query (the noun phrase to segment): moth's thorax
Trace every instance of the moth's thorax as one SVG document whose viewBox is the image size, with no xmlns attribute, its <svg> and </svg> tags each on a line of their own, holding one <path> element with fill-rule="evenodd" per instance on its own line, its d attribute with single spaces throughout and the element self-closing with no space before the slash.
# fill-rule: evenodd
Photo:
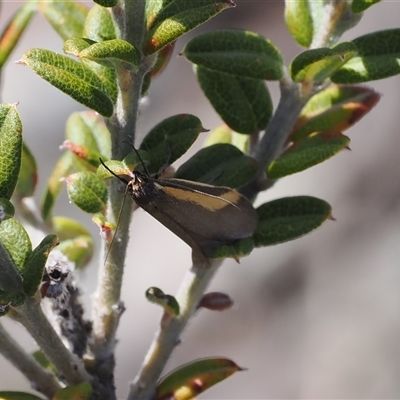
<svg viewBox="0 0 400 400">
<path fill-rule="evenodd" d="M 154 187 L 153 179 L 139 172 L 134 171 L 132 174 L 131 179 L 128 184 L 128 189 L 133 199 L 139 204 L 146 203 L 150 201 L 153 195 Z"/>
</svg>

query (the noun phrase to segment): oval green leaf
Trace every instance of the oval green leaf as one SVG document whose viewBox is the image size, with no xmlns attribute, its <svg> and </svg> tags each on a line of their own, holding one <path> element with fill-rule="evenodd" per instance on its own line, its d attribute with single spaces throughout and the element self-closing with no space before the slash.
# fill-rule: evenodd
<svg viewBox="0 0 400 400">
<path fill-rule="evenodd" d="M 254 177 L 257 171 L 257 164 L 254 159 L 244 154 L 237 148 L 229 144 L 220 143 L 201 149 L 186 162 L 179 167 L 175 174 L 175 178 L 182 179 L 191 180 L 219 186 L 227 186 L 233 188 L 241 187 Z"/>
<path fill-rule="evenodd" d="M 171 164 L 183 155 L 191 146 L 195 141 L 200 133 L 205 131 L 199 119 L 193 115 L 187 114 L 179 114 L 165 119 L 155 126 L 145 137 L 139 149 L 148 152 L 148 159 L 149 163 L 148 168 L 151 173 L 158 173 L 161 167 L 167 164 Z"/>
<path fill-rule="evenodd" d="M 93 172 L 80 172 L 67 176 L 65 179 L 67 186 L 67 190 L 70 200 L 82 210 L 89 213 L 94 213 L 101 212 L 105 208 L 107 201 L 107 189 L 104 182 Z"/>
<path fill-rule="evenodd" d="M 22 292 L 22 278 L 17 269 L 8 251 L 0 240 L 0 290 L 7 293 L 12 292 Z M 8 303 L 8 299 L 5 299 L 3 295 L 3 301 L 0 302 L 0 306 Z"/>
<path fill-rule="evenodd" d="M 93 61 L 115 63 L 124 62 L 129 64 L 136 68 L 139 66 L 140 59 L 140 55 L 137 49 L 128 42 L 121 39 L 113 39 L 93 44 L 81 50 L 76 56 L 80 58 L 86 58 Z"/>
<path fill-rule="evenodd" d="M 332 75 L 331 80 L 336 83 L 360 83 L 385 78 L 400 74 L 400 29 L 390 29 L 382 31 L 374 32 L 352 40 L 357 49 L 357 56 L 353 58 L 344 65 L 336 72 Z"/>
<path fill-rule="evenodd" d="M 322 132 L 310 136 L 293 144 L 277 159 L 271 163 L 267 170 L 267 174 L 270 179 L 277 179 L 305 170 L 326 160 L 332 157 L 340 151 L 349 147 L 350 139 L 339 132 Z"/>
<path fill-rule="evenodd" d="M 152 303 L 156 304 L 162 307 L 165 313 L 170 314 L 168 315 L 178 316 L 180 311 L 179 303 L 177 301 L 173 296 L 165 294 L 162 290 L 156 287 L 152 287 L 146 290 L 145 297 Z"/>
<path fill-rule="evenodd" d="M 0 240 L 7 251 L 13 263 L 21 274 L 22 273 L 28 259 L 32 252 L 32 245 L 29 236 L 23 226 L 13 217 L 3 221 L 0 225 Z"/>
<path fill-rule="evenodd" d="M 158 7 L 153 8 L 153 12 L 158 8 L 158 12 L 152 15 L 151 19 L 148 19 L 148 32 L 144 48 L 145 55 L 152 54 L 160 50 L 168 44 L 175 41 L 181 36 L 215 16 L 227 8 L 235 6 L 232 0 L 198 0 L 194 2 L 185 0 L 172 0 L 162 3 L 162 7 Z"/>
<path fill-rule="evenodd" d="M 234 258 L 238 263 L 241 258 L 250 254 L 255 246 L 254 240 L 251 238 L 241 239 L 236 241 L 232 243 L 222 245 L 215 248 L 212 251 L 210 258 L 216 259 L 227 258 Z"/>
<path fill-rule="evenodd" d="M 204 93 L 216 111 L 227 125 L 235 131 L 240 133 L 249 134 L 265 129 L 272 115 L 273 107 L 269 91 L 262 80 L 249 78 L 240 77 L 204 68 L 199 66 L 196 69 L 197 78 Z"/>
<path fill-rule="evenodd" d="M 17 9 L 17 10 L 3 30 L 0 37 L 0 70 L 8 59 L 9 56 L 17 44 L 18 44 L 19 40 L 29 24 L 37 9 L 38 5 L 37 1 L 29 1 Z"/>
<path fill-rule="evenodd" d="M 78 236 L 90 236 L 89 232 L 80 222 L 70 218 L 63 216 L 56 216 L 52 218 L 52 227 L 55 233 L 58 237 L 60 241 L 72 239 Z"/>
<path fill-rule="evenodd" d="M 39 9 L 44 16 L 63 40 L 66 40 L 75 37 L 82 37 L 83 29 L 86 17 L 89 11 L 87 7 L 80 3 L 73 1 L 45 0 L 47 1 L 39 1 Z"/>
<path fill-rule="evenodd" d="M 82 51 L 92 45 L 96 43 L 96 42 L 90 39 L 86 38 L 73 38 L 65 41 L 63 48 L 64 53 L 69 54 L 76 56 Z"/>
<path fill-rule="evenodd" d="M 114 105 L 117 99 L 118 94 L 117 81 L 117 77 L 116 72 L 114 68 L 107 67 L 103 65 L 88 59 L 81 59 L 82 63 L 87 67 L 93 71 L 102 82 L 107 93 Z"/>
<path fill-rule="evenodd" d="M 52 234 L 45 237 L 42 241 L 33 251 L 29 257 L 26 263 L 23 273 L 23 286 L 25 294 L 30 297 L 35 295 L 39 288 L 42 281 L 44 271 L 46 262 L 49 254 L 52 249 L 59 244 L 58 239 L 56 235 Z"/>
<path fill-rule="evenodd" d="M 85 21 L 83 35 L 77 35 L 77 37 L 83 37 L 88 38 L 97 42 L 102 42 L 102 41 L 115 39 L 117 38 L 115 26 L 110 12 L 105 8 L 99 5 L 95 4 L 90 10 Z"/>
<path fill-rule="evenodd" d="M 21 64 L 27 65 L 36 73 L 54 86 L 80 103 L 96 111 L 100 114 L 106 117 L 110 117 L 113 112 L 113 104 L 106 91 L 102 82 L 92 70 L 84 66 L 83 64 L 69 58 L 44 49 L 32 49 L 27 51 L 19 62 Z"/>
<path fill-rule="evenodd" d="M 304 47 L 309 47 L 312 41 L 314 32 L 312 16 L 310 10 L 309 1 L 305 0 L 290 1 L 285 1 L 285 11 L 284 15 L 286 24 L 290 33 L 297 43 Z"/>
<path fill-rule="evenodd" d="M 307 50 L 297 56 L 292 62 L 290 67 L 292 79 L 297 82 L 312 81 L 320 83 L 330 76 L 356 54 L 356 46 L 351 42 L 343 42 L 332 48 L 323 48 Z"/>
<path fill-rule="evenodd" d="M 346 130 L 358 121 L 376 105 L 380 98 L 380 94 L 370 88 L 352 85 L 331 85 L 331 86 L 313 96 L 307 103 L 303 109 L 290 137 L 290 141 L 297 141 L 306 137 L 312 133 L 322 131 L 340 132 Z"/>
<path fill-rule="evenodd" d="M 88 235 L 80 235 L 82 236 L 77 236 L 72 239 L 64 240 L 60 242 L 58 248 L 68 259 L 70 261 L 74 262 L 76 269 L 82 269 L 87 266 L 92 258 L 94 250 L 94 244 L 92 238 Z"/>
<path fill-rule="evenodd" d="M 38 177 L 37 176 L 37 168 L 36 161 L 33 155 L 27 146 L 25 142 L 23 142 L 22 151 L 21 166 L 15 191 L 15 194 L 20 198 L 33 196 L 36 186 Z"/>
<path fill-rule="evenodd" d="M 22 141 L 22 124 L 15 105 L 2 103 L 4 104 L 0 104 L 0 163 L 1 167 L 0 172 L 0 197 L 10 199 L 17 183 L 21 163 Z"/>
<path fill-rule="evenodd" d="M 48 180 L 47 185 L 42 197 L 41 204 L 41 210 L 43 219 L 46 220 L 50 217 L 53 207 L 63 184 L 61 180 L 63 178 L 70 174 L 74 167 L 74 155 L 70 152 L 64 152 L 61 156 L 54 168 Z"/>
<path fill-rule="evenodd" d="M 171 372 L 161 380 L 157 387 L 157 393 L 155 399 L 158 400 L 172 399 L 177 400 L 189 400 L 198 395 L 217 383 L 227 378 L 236 372 L 244 370 L 235 363 L 227 358 L 217 357 L 211 357 L 209 358 L 199 359 L 183 365 L 179 367 Z"/>
<path fill-rule="evenodd" d="M 92 165 L 99 166 L 99 157 L 108 158 L 111 152 L 111 141 L 110 134 L 103 121 L 93 112 L 80 112 L 71 114 L 66 123 L 66 137 L 72 146 L 65 146 L 68 148 L 81 158 L 88 160 Z M 79 154 L 78 151 L 74 151 L 73 145 L 81 149 L 85 152 Z"/>
<path fill-rule="evenodd" d="M 226 143 L 227 144 L 232 144 L 244 153 L 248 153 L 249 150 L 250 136 L 237 133 L 231 129 L 227 125 L 223 125 L 218 127 L 210 133 L 208 137 L 204 143 L 203 147 L 207 147 L 216 144 Z"/>
<path fill-rule="evenodd" d="M 331 216 L 331 206 L 326 202 L 317 198 L 306 196 L 291 197 L 278 199 L 264 204 L 257 208 L 257 213 L 259 217 L 259 223 L 253 236 L 256 247 L 274 245 L 292 240 L 302 236 L 312 231 L 317 228 Z"/>
<path fill-rule="evenodd" d="M 250 78 L 268 80 L 280 80 L 283 76 L 283 59 L 278 49 L 268 40 L 262 36 L 250 31 L 232 30 L 221 30 L 219 31 L 204 33 L 190 40 L 184 49 L 183 54 L 188 60 L 197 65 L 208 69 L 226 73 L 244 78 Z"/>
</svg>

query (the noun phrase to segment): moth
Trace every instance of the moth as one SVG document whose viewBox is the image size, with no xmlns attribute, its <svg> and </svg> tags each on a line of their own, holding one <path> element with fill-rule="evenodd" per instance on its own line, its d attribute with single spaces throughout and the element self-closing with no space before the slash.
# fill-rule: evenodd
<svg viewBox="0 0 400 400">
<path fill-rule="evenodd" d="M 103 166 L 113 175 L 125 184 L 128 192 L 136 204 L 142 208 L 190 246 L 194 250 L 208 257 L 212 254 L 212 250 L 220 245 L 232 243 L 237 240 L 249 237 L 254 233 L 258 220 L 257 213 L 247 198 L 233 189 L 227 187 L 210 185 L 181 179 L 167 178 L 162 179 L 150 176 L 143 163 L 145 173 L 133 170 L 127 178 L 116 174 L 106 166 L 104 162 L 100 160 Z"/>
</svg>

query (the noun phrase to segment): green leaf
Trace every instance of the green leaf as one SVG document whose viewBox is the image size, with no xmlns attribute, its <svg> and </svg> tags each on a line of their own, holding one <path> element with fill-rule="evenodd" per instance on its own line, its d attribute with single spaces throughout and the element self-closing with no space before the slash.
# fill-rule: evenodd
<svg viewBox="0 0 400 400">
<path fill-rule="evenodd" d="M 329 77 L 356 54 L 356 48 L 352 42 L 344 42 L 337 45 L 333 48 L 323 48 L 307 50 L 297 56 L 291 63 L 291 75 L 293 80 L 297 82 L 309 81 L 313 81 L 317 83 L 322 83 L 325 79 Z"/>
<path fill-rule="evenodd" d="M 4 104 L 0 104 L 0 162 L 1 166 L 0 173 L 0 197 L 2 197 L 10 199 L 17 183 L 21 162 L 22 140 L 22 126 L 20 118 L 15 105 L 2 103 Z"/>
<path fill-rule="evenodd" d="M 92 386 L 88 382 L 84 382 L 74 386 L 69 386 L 59 390 L 54 396 L 52 400 L 90 400 L 93 390 Z"/>
<path fill-rule="evenodd" d="M 63 254 L 67 256 L 68 260 L 75 262 L 76 269 L 82 269 L 88 264 L 92 257 L 94 248 L 93 241 L 89 232 L 80 222 L 63 216 L 56 216 L 58 217 L 53 217 L 52 222 L 53 229 L 61 241 L 58 248 Z"/>
<path fill-rule="evenodd" d="M 248 135 L 239 134 L 234 131 L 227 126 L 223 125 L 218 127 L 210 133 L 208 137 L 204 143 L 203 147 L 207 147 L 216 144 L 224 143 L 233 145 L 243 152 L 248 153 L 249 148 L 250 136 Z"/>
<path fill-rule="evenodd" d="M 251 134 L 263 129 L 267 126 L 272 114 L 273 106 L 269 92 L 263 80 L 240 77 L 200 67 L 196 67 L 196 71 L 198 80 L 203 91 L 216 111 L 228 126 L 240 133 Z"/>
<path fill-rule="evenodd" d="M 226 73 L 244 78 L 250 78 L 268 80 L 278 80 L 282 78 L 283 74 L 283 60 L 279 51 L 271 42 L 260 35 L 249 31 L 233 30 L 220 30 L 201 34 L 188 42 L 182 54 L 193 63 L 208 69 Z"/>
<path fill-rule="evenodd" d="M 71 152 L 66 152 L 62 154 L 59 160 L 55 166 L 48 180 L 46 189 L 45 190 L 41 202 L 41 210 L 43 219 L 46 220 L 50 217 L 54 204 L 63 184 L 64 183 L 60 180 L 70 174 L 74 167 L 74 156 Z"/>
<path fill-rule="evenodd" d="M 183 155 L 191 146 L 195 141 L 200 133 L 205 131 L 201 124 L 201 121 L 195 116 L 188 114 L 178 114 L 162 121 L 153 128 L 145 137 L 139 149 L 148 152 L 148 161 L 150 161 L 148 168 L 151 173 L 158 173 L 161 167 L 167 164 L 171 164 Z"/>
<path fill-rule="evenodd" d="M 93 172 L 79 172 L 64 178 L 67 185 L 67 190 L 70 200 L 76 205 L 84 211 L 90 213 L 96 213 L 104 210 L 107 202 L 107 189 L 104 182 Z"/>
<path fill-rule="evenodd" d="M 58 249 L 71 261 L 75 263 L 76 269 L 82 269 L 87 266 L 91 259 L 93 255 L 94 249 L 93 239 L 88 235 L 80 235 L 82 236 L 77 236 L 72 239 L 64 240 L 59 243 Z"/>
<path fill-rule="evenodd" d="M 52 218 L 52 227 L 55 233 L 58 237 L 60 241 L 76 238 L 78 236 L 90 236 L 89 231 L 79 222 L 73 219 L 63 216 L 56 216 Z"/>
<path fill-rule="evenodd" d="M 290 141 L 296 141 L 304 138 L 312 133 L 320 131 L 341 132 L 352 126 L 374 107 L 380 99 L 380 95 L 372 89 L 367 87 L 347 85 L 331 85 L 331 86 L 313 96 L 307 103 L 302 111 L 290 137 Z"/>
<path fill-rule="evenodd" d="M 36 11 L 38 6 L 38 1 L 31 1 L 26 2 L 23 6 L 19 7 L 5 27 L 2 32 L 0 36 L 0 69 L 1 69 L 18 43 L 22 35 L 25 31 Z"/>
<path fill-rule="evenodd" d="M 82 37 L 84 23 L 89 11 L 87 7 L 82 4 L 75 1 L 45 0 L 47 1 L 39 1 L 39 7 L 40 11 L 61 37 L 64 40 L 75 37 Z"/>
<path fill-rule="evenodd" d="M 40 397 L 38 397 L 29 393 L 17 391 L 0 391 L 0 399 L 3 400 L 44 400 Z"/>
<path fill-rule="evenodd" d="M 110 151 L 111 143 L 110 135 L 106 127 L 99 122 L 94 113 L 89 111 L 90 112 L 76 112 L 70 115 L 66 124 L 66 139 L 77 145 L 85 147 L 94 152 L 101 153 L 97 142 L 109 142 L 104 146 L 108 154 Z M 107 156 L 104 153 L 103 156 Z M 96 132 L 94 129 L 96 127 Z"/>
<path fill-rule="evenodd" d="M 209 358 L 199 359 L 183 365 L 172 371 L 167 376 L 163 377 L 157 387 L 156 400 L 168 399 L 181 400 L 189 400 L 198 395 L 217 383 L 227 378 L 237 371 L 242 371 L 243 369 L 229 359 L 220 357 L 211 357 Z"/>
<path fill-rule="evenodd" d="M 131 65 L 136 68 L 139 66 L 140 60 L 140 55 L 137 49 L 128 42 L 121 39 L 114 39 L 96 43 L 95 43 L 81 50 L 76 56 L 80 58 L 86 58 L 93 61 L 100 62 L 106 61 L 114 63 L 123 62 L 129 63 Z"/>
<path fill-rule="evenodd" d="M 304 47 L 310 47 L 312 40 L 314 31 L 312 18 L 308 0 L 295 0 L 297 1 L 285 0 L 285 21 L 289 31 L 298 44 Z"/>
<path fill-rule="evenodd" d="M 117 5 L 118 4 L 118 0 L 93 0 L 93 1 L 101 6 L 106 7 L 113 7 Z"/>
<path fill-rule="evenodd" d="M 80 158 L 85 160 L 90 164 L 96 167 L 99 165 L 99 157 L 107 158 L 110 156 L 111 148 L 111 141 L 109 132 L 104 123 L 94 112 L 80 112 L 78 113 L 73 113 L 68 119 L 66 126 L 66 136 L 67 140 L 63 143 L 62 148 L 68 149 Z"/>
<path fill-rule="evenodd" d="M 359 13 L 364 11 L 373 5 L 381 1 L 382 0 L 353 0 L 351 5 L 352 7 L 352 11 L 355 13 Z"/>
<path fill-rule="evenodd" d="M 267 174 L 270 179 L 277 179 L 302 171 L 320 163 L 332 157 L 340 151 L 348 147 L 351 139 L 338 132 L 322 132 L 310 136 L 293 144 L 277 159 L 270 164 L 267 170 Z"/>
<path fill-rule="evenodd" d="M 152 17 L 148 22 L 149 23 L 148 32 L 144 47 L 144 51 L 146 55 L 152 54 L 160 50 L 169 43 L 173 42 L 186 33 L 215 16 L 227 8 L 235 6 L 232 0 L 198 0 L 194 2 L 185 0 L 171 0 L 167 2 L 164 1 L 162 7 L 157 14 Z"/>
<path fill-rule="evenodd" d="M 69 39 L 64 42 L 63 49 L 64 53 L 69 54 L 76 56 L 82 51 L 97 42 L 87 38 L 71 38 L 73 39 Z"/>
<path fill-rule="evenodd" d="M 130 175 L 131 169 L 128 165 L 121 161 L 113 160 L 109 160 L 105 162 L 106 166 L 117 175 Z M 114 175 L 109 172 L 103 165 L 104 164 L 100 164 L 97 170 L 97 176 L 101 179 L 105 179 L 114 177 Z M 137 164 L 140 164 L 139 160 Z"/>
<path fill-rule="evenodd" d="M 146 11 L 147 29 L 148 31 L 153 27 L 155 23 L 159 23 L 160 22 L 158 18 L 158 16 L 163 9 L 164 8 L 170 3 L 175 0 L 154 0 L 150 1 L 146 1 L 146 8 L 145 13 Z"/>
<path fill-rule="evenodd" d="M 332 75 L 331 80 L 336 83 L 360 83 L 385 78 L 396 75 L 400 73 L 400 29 L 390 29 L 382 31 L 374 32 L 352 40 L 357 49 L 357 55 L 340 68 L 336 73 Z"/>
<path fill-rule="evenodd" d="M 102 42 L 102 41 L 115 39 L 117 38 L 115 26 L 110 12 L 105 8 L 101 6 L 95 4 L 90 10 L 85 21 L 83 35 L 74 35 L 77 37 L 83 37 L 88 38 L 97 42 Z"/>
<path fill-rule="evenodd" d="M 150 72 L 150 74 L 152 78 L 160 74 L 164 71 L 168 64 L 171 58 L 175 45 L 176 42 L 172 42 L 172 43 L 160 50 L 157 55 L 157 59 L 156 62 Z"/>
<path fill-rule="evenodd" d="M 180 311 L 179 303 L 177 301 L 173 296 L 165 294 L 162 290 L 156 287 L 152 287 L 148 289 L 145 293 L 147 300 L 162 307 L 165 313 L 175 316 L 178 316 Z"/>
<path fill-rule="evenodd" d="M 273 245 L 289 241 L 295 239 L 304 235 L 319 227 L 325 221 L 331 217 L 331 206 L 323 200 L 317 198 L 306 196 L 291 197 L 278 199 L 264 204 L 257 208 L 257 213 L 259 217 L 259 223 L 253 237 L 255 242 L 255 246 L 259 247 Z"/>
<path fill-rule="evenodd" d="M 220 143 L 201 149 L 186 162 L 179 167 L 175 174 L 175 178 L 182 179 L 191 180 L 219 186 L 227 186 L 233 188 L 237 188 L 245 184 L 254 177 L 257 171 L 257 164 L 254 159 L 244 154 L 234 146 Z"/>
<path fill-rule="evenodd" d="M 22 292 L 22 280 L 21 276 L 18 271 L 6 248 L 0 240 L 0 290 L 7 292 Z M 4 305 L 3 300 L 0 304 Z"/>
<path fill-rule="evenodd" d="M 23 57 L 18 63 L 27 65 L 37 74 L 50 83 L 82 104 L 96 111 L 100 114 L 106 117 L 110 117 L 113 112 L 113 106 L 112 102 L 106 93 L 103 83 L 92 70 L 84 66 L 83 64 L 69 58 L 44 49 L 31 49 L 24 53 Z"/>
<path fill-rule="evenodd" d="M 21 167 L 19 173 L 18 179 L 15 191 L 16 195 L 21 198 L 33 196 L 36 187 L 37 181 L 37 168 L 36 161 L 33 155 L 27 146 L 25 142 L 23 142 L 22 149 Z"/>
<path fill-rule="evenodd" d="M 32 247 L 29 236 L 23 226 L 19 223 L 17 219 L 13 218 L 9 218 L 0 224 L 0 240 L 7 251 L 13 263 L 17 268 L 20 273 L 22 273 L 29 257 L 32 252 Z"/>
<path fill-rule="evenodd" d="M 8 199 L 4 198 L 0 198 L 0 223 L 14 216 L 15 212 L 14 206 L 13 205 Z"/>
<path fill-rule="evenodd" d="M 82 59 L 82 63 L 87 67 L 91 69 L 97 76 L 101 80 L 108 95 L 115 105 L 117 98 L 118 94 L 117 81 L 117 77 L 116 72 L 114 68 L 110 68 L 93 61 L 86 59 Z"/>
<path fill-rule="evenodd" d="M 25 294 L 30 297 L 34 296 L 38 290 L 42 281 L 43 276 L 46 262 L 49 254 L 52 249 L 57 246 L 59 242 L 57 236 L 52 234 L 45 237 L 42 241 L 33 251 L 29 257 L 26 263 L 23 273 L 23 286 Z"/>
<path fill-rule="evenodd" d="M 211 254 L 210 258 L 216 259 L 221 258 L 233 258 L 239 262 L 240 258 L 249 255 L 255 247 L 254 240 L 251 238 L 244 238 L 246 239 L 241 239 L 231 243 L 219 246 L 212 250 L 212 254 Z"/>
</svg>

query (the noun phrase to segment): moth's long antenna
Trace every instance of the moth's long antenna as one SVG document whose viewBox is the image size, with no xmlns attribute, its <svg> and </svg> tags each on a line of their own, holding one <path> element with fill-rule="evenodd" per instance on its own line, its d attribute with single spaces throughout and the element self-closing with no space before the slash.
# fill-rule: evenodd
<svg viewBox="0 0 400 400">
<path fill-rule="evenodd" d="M 121 177 L 111 170 L 104 162 L 101 158 L 99 158 L 100 162 L 106 170 L 110 172 L 113 176 L 117 178 L 121 181 L 126 185 L 128 185 L 129 181 Z"/>
<path fill-rule="evenodd" d="M 115 229 L 114 234 L 108 248 L 104 263 L 106 263 L 113 244 L 115 240 L 116 234 L 118 230 L 120 219 L 125 202 L 127 193 L 128 193 L 129 187 L 129 181 L 123 178 L 116 174 L 105 164 L 101 158 L 99 158 L 100 162 L 106 170 L 108 170 L 113 176 L 117 178 L 126 185 L 126 187 L 122 203 L 120 209 L 118 213 L 117 221 Z"/>
<path fill-rule="evenodd" d="M 146 165 L 143 161 L 143 160 L 140 155 L 137 149 L 130 143 L 126 141 L 123 141 L 126 143 L 130 145 L 139 159 L 147 176 L 150 177 L 150 175 L 149 170 L 148 170 Z"/>
<path fill-rule="evenodd" d="M 120 219 L 125 202 L 126 198 L 129 188 L 128 184 L 126 187 L 126 188 L 118 215 L 117 219 L 117 223 L 115 229 L 114 234 L 108 248 L 106 256 L 104 261 L 104 265 L 106 263 L 113 244 L 115 240 L 117 232 L 119 227 L 120 221 Z"/>
</svg>

